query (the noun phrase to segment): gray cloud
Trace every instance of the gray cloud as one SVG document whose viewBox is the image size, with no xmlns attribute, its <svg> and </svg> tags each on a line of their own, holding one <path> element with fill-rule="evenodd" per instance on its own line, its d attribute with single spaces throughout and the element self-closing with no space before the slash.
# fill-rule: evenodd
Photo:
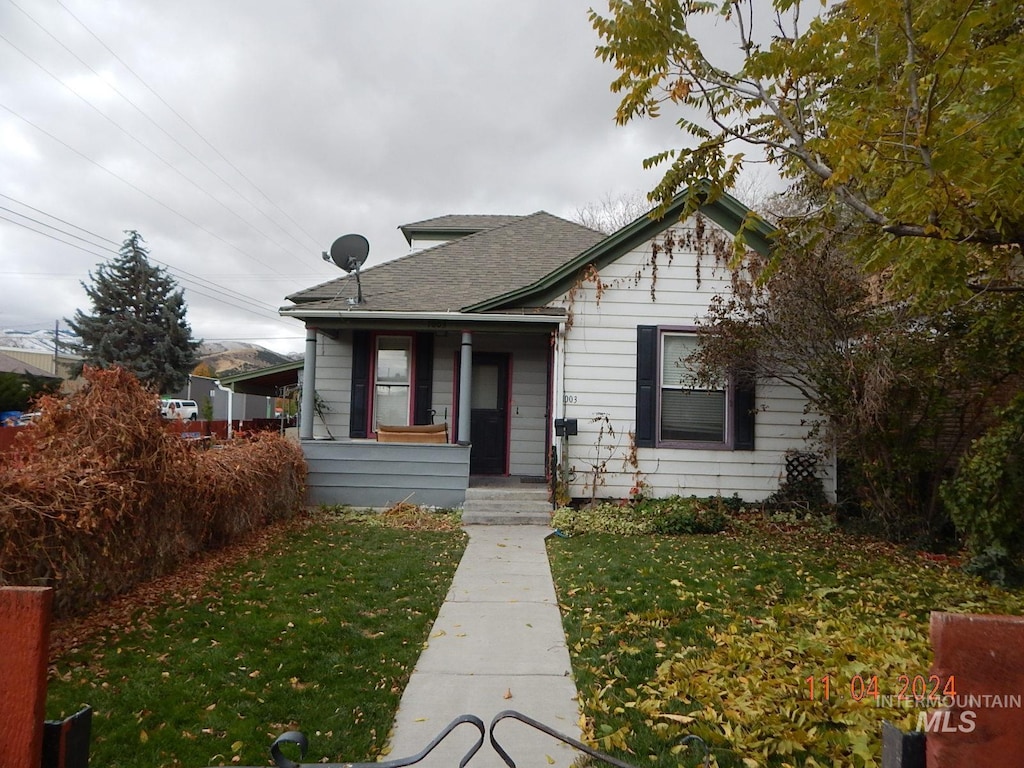
<svg viewBox="0 0 1024 768">
<path fill-rule="evenodd" d="M 186 291 L 194 333 L 209 339 L 252 339 L 277 349 L 301 349 L 301 324 L 274 317 L 286 294 L 337 275 L 319 256 L 341 234 L 360 231 L 371 240 L 371 264 L 406 253 L 399 224 L 446 213 L 529 213 L 541 208 L 566 218 L 590 201 L 653 186 L 658 174 L 641 169 L 641 160 L 677 139 L 669 119 L 621 128 L 614 125 L 613 69 L 592 56 L 597 40 L 587 21 L 588 2 L 537 0 L 411 0 L 302 2 L 180 0 L 174 3 L 60 0 L 217 150 L 212 149 L 57 3 L 0 0 L 0 70 L 0 195 L 0 204 L 83 237 L 92 245 L 58 234 L 91 254 L 0 220 L 0 327 L 46 327 L 87 304 L 80 285 L 107 248 L 115 249 L 127 228 L 141 231 L 155 258 L 173 267 Z M 14 44 L 125 129 L 120 130 L 11 46 Z M 101 76 L 95 75 L 18 10 L 20 6 Z M 9 197 L 92 232 L 87 234 L 14 204 Z M 139 108 L 133 107 L 104 83 L 111 84 Z M 36 230 L 45 228 L 1 211 Z"/>
</svg>

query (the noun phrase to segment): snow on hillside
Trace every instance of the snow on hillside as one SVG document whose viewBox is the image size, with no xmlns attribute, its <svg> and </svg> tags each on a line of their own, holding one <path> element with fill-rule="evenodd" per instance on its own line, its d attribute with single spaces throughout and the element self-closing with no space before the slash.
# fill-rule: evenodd
<svg viewBox="0 0 1024 768">
<path fill-rule="evenodd" d="M 197 357 L 199 362 L 207 362 L 215 373 L 241 372 L 276 365 L 293 360 L 296 356 L 280 355 L 264 347 L 252 343 L 236 341 L 205 342 L 201 345 Z M 10 330 L 0 330 L 0 349 L 14 349 L 31 352 L 53 353 L 54 331 L 41 329 L 32 331 Z M 81 340 L 68 330 L 61 329 L 59 335 L 61 350 L 66 353 L 72 344 Z"/>
<path fill-rule="evenodd" d="M 54 353 L 54 333 L 52 329 L 44 330 L 40 329 L 31 331 L 11 330 L 0 330 L 0 348 L 15 349 L 32 352 Z M 63 351 L 67 351 L 70 344 L 79 342 L 79 338 L 69 330 L 61 329 L 59 333 L 60 346 Z"/>
</svg>

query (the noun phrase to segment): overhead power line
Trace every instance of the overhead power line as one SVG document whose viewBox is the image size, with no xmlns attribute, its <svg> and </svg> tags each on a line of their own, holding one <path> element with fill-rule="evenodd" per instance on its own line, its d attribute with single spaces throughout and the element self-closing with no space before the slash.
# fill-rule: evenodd
<svg viewBox="0 0 1024 768">
<path fill-rule="evenodd" d="M 252 200 L 175 136 L 119 89 L 101 76 L 96 70 L 49 30 L 37 19 L 13 0 L 7 0 L 48 36 L 84 67 L 101 80 L 115 93 L 138 113 L 227 187 L 302 249 L 308 250 L 308 246 L 302 243 L 290 232 L 269 216 Z M 112 55 L 123 66 L 152 93 L 159 98 L 157 94 L 101 40 L 62 4 L 65 11 Z M 283 250 L 296 256 L 279 244 L 271 240 Z M 172 108 L 175 115 L 184 121 Z"/>
<path fill-rule="evenodd" d="M 253 258 L 252 255 L 182 213 L 95 160 L 35 123 L 5 104 L 0 103 L 0 108 L 42 133 L 54 141 L 137 192 L 143 195 L 171 213 L 229 247 L 247 258 Z M 292 276 L 280 275 L 287 278 Z"/>
<path fill-rule="evenodd" d="M 216 299 L 233 308 L 253 313 L 293 327 L 278 315 L 274 306 L 205 279 L 150 256 L 151 261 L 164 268 L 192 291 L 208 298 Z M 34 218 L 26 216 L 6 207 L 0 207 L 0 210 L 6 211 L 41 226 L 78 239 L 102 252 L 98 252 L 61 238 L 49 232 L 37 229 L 13 218 L 0 214 L 1 219 L 32 232 L 85 252 L 107 262 L 119 251 L 89 241 Z"/>
<path fill-rule="evenodd" d="M 259 235 L 290 255 L 297 258 L 295 254 L 290 252 L 265 233 L 260 230 L 235 211 L 172 164 L 151 147 L 97 107 L 93 103 L 69 86 L 0 32 L 0 38 L 43 72 L 85 104 L 97 114 L 146 151 L 173 173 L 234 216 Z M 273 265 L 254 257 L 262 264 L 283 277 L 287 275 L 278 271 Z M 231 244 L 221 238 L 224 243 Z"/>
<path fill-rule="evenodd" d="M 309 239 L 315 250 L 321 247 L 317 238 L 312 235 L 304 228 L 279 205 L 264 192 L 262 188 L 258 185 L 243 172 L 168 102 L 140 75 L 111 48 L 60 0 L 55 1 L 117 61 L 139 82 L 224 162 L 249 184 L 272 206 Z"/>
</svg>

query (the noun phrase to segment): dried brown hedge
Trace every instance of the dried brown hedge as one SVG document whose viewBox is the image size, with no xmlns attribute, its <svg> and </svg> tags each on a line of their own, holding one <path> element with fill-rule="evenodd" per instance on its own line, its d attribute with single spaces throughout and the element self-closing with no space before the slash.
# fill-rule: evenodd
<svg viewBox="0 0 1024 768">
<path fill-rule="evenodd" d="M 306 470 L 300 448 L 273 433 L 261 433 L 248 440 L 236 440 L 205 450 L 168 433 L 159 414 L 158 400 L 124 369 L 85 370 L 88 387 L 65 400 L 49 397 L 37 403 L 43 414 L 33 428 L 22 433 L 15 450 L 0 459 L 0 584 L 54 586 L 56 615 L 78 613 L 149 578 L 172 571 L 198 552 L 222 546 L 269 522 L 295 516 L 302 508 Z"/>
</svg>

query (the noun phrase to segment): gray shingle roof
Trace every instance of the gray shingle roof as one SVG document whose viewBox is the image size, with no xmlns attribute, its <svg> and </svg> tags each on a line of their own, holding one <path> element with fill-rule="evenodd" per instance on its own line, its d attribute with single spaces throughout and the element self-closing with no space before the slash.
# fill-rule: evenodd
<svg viewBox="0 0 1024 768">
<path fill-rule="evenodd" d="M 358 308 L 365 311 L 452 312 L 531 284 L 604 238 L 603 234 L 541 211 L 528 216 L 492 217 L 439 217 L 443 219 L 507 219 L 503 224 L 364 270 L 361 274 L 363 302 Z M 306 309 L 351 309 L 348 299 L 356 297 L 355 276 L 346 275 L 337 279 L 290 295 L 288 299 Z"/>
<path fill-rule="evenodd" d="M 508 215 L 446 215 L 403 225 L 399 227 L 410 246 L 414 239 L 433 240 L 450 240 L 508 224 L 523 218 L 522 216 Z"/>
</svg>

